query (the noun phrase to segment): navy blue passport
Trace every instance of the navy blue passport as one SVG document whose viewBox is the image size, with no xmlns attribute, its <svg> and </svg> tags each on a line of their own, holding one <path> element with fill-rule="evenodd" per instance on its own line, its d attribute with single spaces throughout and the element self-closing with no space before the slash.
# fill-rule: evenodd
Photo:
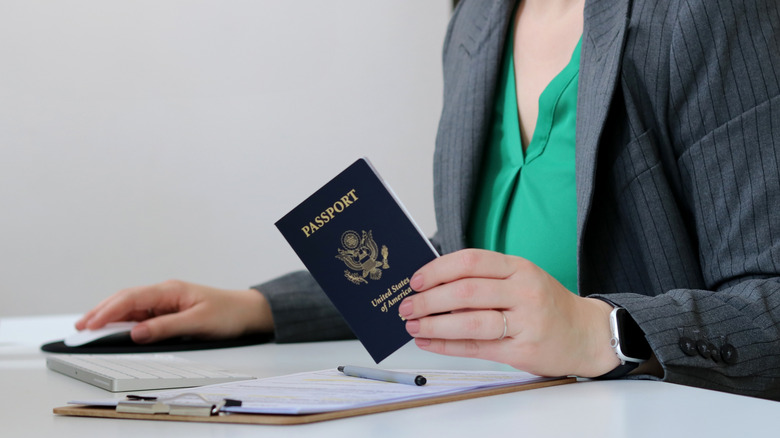
<svg viewBox="0 0 780 438">
<path fill-rule="evenodd" d="M 378 175 L 367 159 L 359 159 L 278 221 L 276 225 L 318 283 L 339 311 L 377 364 L 409 341 L 412 337 L 405 331 L 405 321 L 399 316 L 398 307 L 404 298 L 414 293 L 408 283 L 415 271 L 439 255 L 388 187 Z"/>
</svg>

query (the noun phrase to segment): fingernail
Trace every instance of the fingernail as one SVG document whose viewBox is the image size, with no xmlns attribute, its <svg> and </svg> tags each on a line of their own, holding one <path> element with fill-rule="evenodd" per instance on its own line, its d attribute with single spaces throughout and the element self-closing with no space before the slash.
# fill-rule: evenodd
<svg viewBox="0 0 780 438">
<path fill-rule="evenodd" d="M 414 290 L 419 290 L 423 285 L 423 279 L 421 274 L 417 273 L 411 278 L 410 285 Z"/>
<path fill-rule="evenodd" d="M 151 333 L 147 326 L 143 325 L 135 326 L 131 332 L 131 336 L 134 342 L 139 343 L 143 343 L 148 341 L 151 337 Z"/>
<path fill-rule="evenodd" d="M 426 347 L 430 345 L 431 344 L 431 340 L 426 338 L 416 338 L 415 341 L 416 345 L 420 347 Z"/>
<path fill-rule="evenodd" d="M 414 335 L 418 333 L 420 329 L 420 322 L 417 320 L 410 320 L 412 321 L 407 321 L 406 325 L 406 329 L 409 334 Z"/>
<path fill-rule="evenodd" d="M 413 313 L 413 305 L 412 301 L 407 299 L 402 302 L 402 303 L 399 307 L 399 313 L 402 317 L 407 318 Z"/>
</svg>

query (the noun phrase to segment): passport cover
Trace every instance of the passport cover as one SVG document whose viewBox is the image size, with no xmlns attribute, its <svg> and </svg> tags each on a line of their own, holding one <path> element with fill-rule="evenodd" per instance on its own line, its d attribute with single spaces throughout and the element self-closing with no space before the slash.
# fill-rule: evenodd
<svg viewBox="0 0 780 438">
<path fill-rule="evenodd" d="M 411 338 L 397 309 L 403 299 L 415 293 L 409 285 L 410 278 L 418 269 L 439 255 L 367 159 L 360 158 L 277 222 L 277 227 L 344 318 L 377 364 L 408 342 Z"/>
</svg>

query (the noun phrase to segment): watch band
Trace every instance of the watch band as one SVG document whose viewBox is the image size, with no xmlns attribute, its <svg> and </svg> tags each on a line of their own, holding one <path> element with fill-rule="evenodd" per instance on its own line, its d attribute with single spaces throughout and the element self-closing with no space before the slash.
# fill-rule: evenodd
<svg viewBox="0 0 780 438">
<path fill-rule="evenodd" d="M 592 378 L 595 380 L 606 380 L 615 379 L 623 377 L 638 367 L 639 363 L 637 362 L 625 362 L 625 361 L 612 370 L 602 375 Z"/>
</svg>

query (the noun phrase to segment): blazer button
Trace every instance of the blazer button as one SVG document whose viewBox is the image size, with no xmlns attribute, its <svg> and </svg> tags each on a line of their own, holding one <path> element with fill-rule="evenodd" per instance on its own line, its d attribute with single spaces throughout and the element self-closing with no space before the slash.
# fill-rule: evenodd
<svg viewBox="0 0 780 438">
<path fill-rule="evenodd" d="M 698 351 L 699 355 L 706 359 L 710 359 L 710 350 L 707 342 L 702 340 L 698 340 L 696 343 L 696 347 Z"/>
<path fill-rule="evenodd" d="M 721 358 L 725 363 L 730 364 L 735 364 L 738 359 L 738 354 L 737 350 L 733 345 L 729 344 L 724 344 L 720 350 L 720 354 Z"/>
<path fill-rule="evenodd" d="M 710 356 L 712 360 L 716 363 L 720 363 L 721 361 L 721 356 L 719 351 L 717 347 L 714 345 L 710 343 L 709 346 Z"/>
<path fill-rule="evenodd" d="M 679 346 L 684 353 L 689 356 L 693 356 L 697 354 L 697 349 L 695 344 L 693 340 L 688 337 L 684 336 L 679 339 Z"/>
</svg>

